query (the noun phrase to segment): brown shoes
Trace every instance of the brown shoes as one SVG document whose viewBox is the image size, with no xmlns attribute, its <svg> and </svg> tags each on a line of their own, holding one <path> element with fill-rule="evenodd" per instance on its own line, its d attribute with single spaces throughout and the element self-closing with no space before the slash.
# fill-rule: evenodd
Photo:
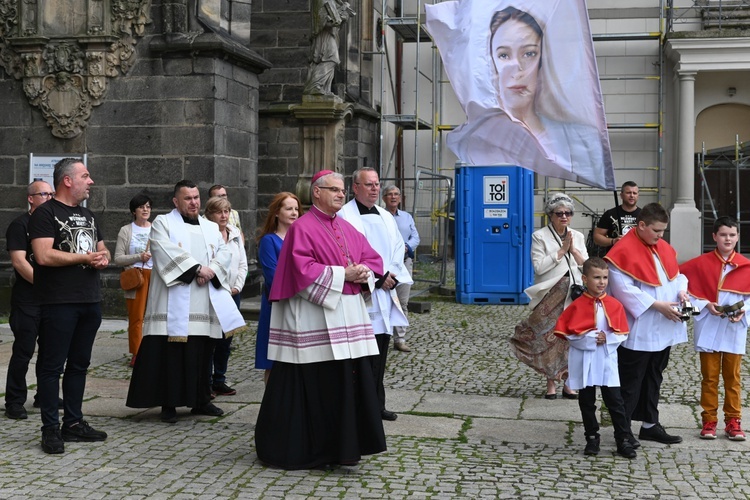
<svg viewBox="0 0 750 500">
<path fill-rule="evenodd" d="M 396 342 L 398 343 L 394 343 L 394 349 L 403 352 L 412 352 L 411 348 L 404 342 Z"/>
</svg>

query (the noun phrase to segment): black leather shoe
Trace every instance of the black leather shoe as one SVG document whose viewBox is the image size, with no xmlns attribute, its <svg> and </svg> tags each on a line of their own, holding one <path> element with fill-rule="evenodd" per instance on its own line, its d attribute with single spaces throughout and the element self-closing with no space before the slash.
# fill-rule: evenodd
<svg viewBox="0 0 750 500">
<path fill-rule="evenodd" d="M 160 414 L 160 420 L 165 423 L 176 423 L 178 420 L 176 411 L 176 407 L 162 407 L 162 410 Z"/>
<path fill-rule="evenodd" d="M 227 383 L 221 382 L 223 383 L 213 384 L 211 392 L 219 396 L 227 396 L 236 395 L 236 390 L 226 384 Z"/>
<path fill-rule="evenodd" d="M 382 410 L 384 411 L 381 411 L 381 416 L 382 420 L 391 421 L 395 421 L 397 418 L 397 413 L 386 410 Z"/>
<path fill-rule="evenodd" d="M 551 393 L 553 394 L 546 394 L 545 393 L 544 398 L 548 400 L 553 400 L 557 399 L 557 394 L 555 393 Z"/>
<path fill-rule="evenodd" d="M 658 423 L 652 427 L 647 429 L 642 426 L 639 433 L 639 439 L 643 440 L 659 442 L 665 444 L 676 444 L 682 442 L 682 438 L 678 436 L 669 435 L 661 425 Z"/>
<path fill-rule="evenodd" d="M 617 443 L 617 453 L 625 458 L 632 459 L 637 457 L 637 454 L 631 443 L 626 439 Z"/>
<path fill-rule="evenodd" d="M 641 443 L 631 434 L 627 439 L 630 443 L 633 448 L 636 449 L 640 448 L 641 447 Z"/>
<path fill-rule="evenodd" d="M 564 399 L 577 400 L 578 398 L 578 394 L 576 393 L 570 392 L 566 392 L 565 387 L 564 387 L 562 391 L 562 396 Z"/>
<path fill-rule="evenodd" d="M 5 414 L 7 418 L 19 420 L 28 418 L 28 414 L 23 405 L 15 403 L 11 403 L 6 405 Z"/>
<path fill-rule="evenodd" d="M 224 414 L 223 410 L 211 403 L 206 404 L 192 409 L 190 413 L 198 415 L 216 416 L 220 416 Z"/>
</svg>

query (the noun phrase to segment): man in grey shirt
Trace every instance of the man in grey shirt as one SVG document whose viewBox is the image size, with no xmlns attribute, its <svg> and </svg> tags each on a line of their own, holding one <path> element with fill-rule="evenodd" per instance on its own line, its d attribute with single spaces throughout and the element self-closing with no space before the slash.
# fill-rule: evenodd
<svg viewBox="0 0 750 500">
<path fill-rule="evenodd" d="M 415 255 L 415 251 L 420 243 L 420 238 L 412 215 L 402 210 L 398 209 L 402 199 L 400 189 L 394 185 L 388 185 L 383 192 L 383 199 L 386 209 L 393 215 L 405 243 L 404 260 L 404 264 L 411 276 L 413 265 L 413 259 Z M 406 352 L 411 352 L 411 347 L 405 342 L 406 327 L 394 327 L 394 348 L 399 351 Z M 411 284 L 403 284 L 396 288 L 397 294 L 405 315 L 407 313 Z"/>
</svg>

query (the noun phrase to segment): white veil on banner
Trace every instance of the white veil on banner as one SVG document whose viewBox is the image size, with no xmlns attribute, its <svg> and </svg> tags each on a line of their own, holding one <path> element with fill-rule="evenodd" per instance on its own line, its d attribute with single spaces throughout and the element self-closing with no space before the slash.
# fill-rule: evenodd
<svg viewBox="0 0 750 500">
<path fill-rule="evenodd" d="M 447 75 L 467 116 L 467 121 L 449 134 L 447 140 L 449 146 L 462 162 L 473 165 L 515 164 L 542 174 L 611 190 L 616 188 L 606 121 L 585 0 L 459 0 L 425 6 L 427 28 L 439 49 Z"/>
</svg>

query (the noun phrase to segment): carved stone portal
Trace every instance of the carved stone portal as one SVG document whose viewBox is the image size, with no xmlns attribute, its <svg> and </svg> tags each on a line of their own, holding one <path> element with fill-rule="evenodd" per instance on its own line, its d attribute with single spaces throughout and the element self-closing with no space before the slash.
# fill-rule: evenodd
<svg viewBox="0 0 750 500">
<path fill-rule="evenodd" d="M 69 139 L 80 135 L 85 127 L 93 107 L 101 104 L 106 94 L 109 80 L 127 72 L 135 63 L 135 44 L 144 32 L 145 25 L 151 22 L 148 16 L 151 0 L 27 0 L 0 0 L 0 63 L 9 75 L 23 81 L 23 89 L 30 103 L 40 109 L 54 136 Z"/>
</svg>

